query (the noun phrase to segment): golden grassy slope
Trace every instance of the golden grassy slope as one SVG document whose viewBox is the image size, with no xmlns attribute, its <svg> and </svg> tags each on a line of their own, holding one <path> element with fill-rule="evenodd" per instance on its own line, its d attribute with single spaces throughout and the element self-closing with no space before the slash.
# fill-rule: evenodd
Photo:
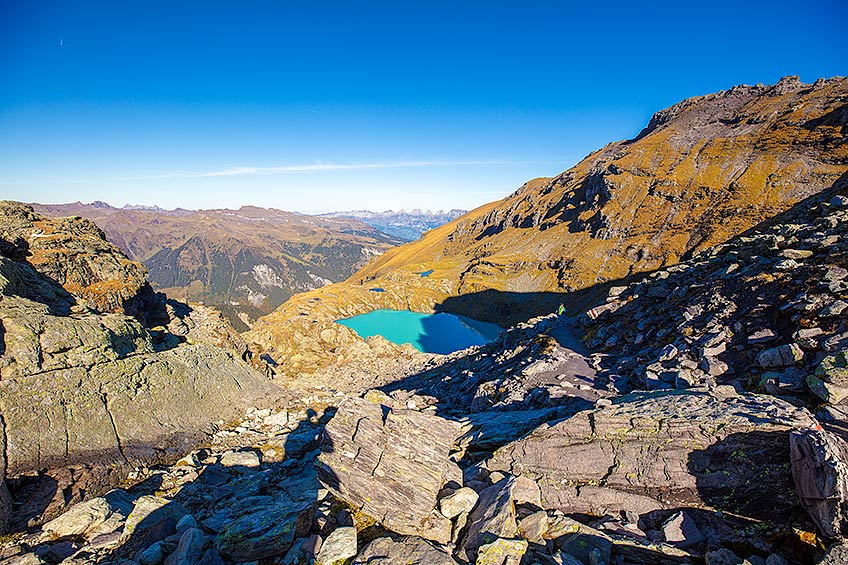
<svg viewBox="0 0 848 565">
<path fill-rule="evenodd" d="M 258 321 L 248 337 L 285 365 L 301 350 L 294 369 L 283 367 L 283 372 L 307 372 L 331 362 L 339 350 L 356 337 L 331 322 L 336 318 L 385 307 L 427 311 L 452 296 L 466 295 L 465 313 L 476 307 L 481 317 L 514 323 L 517 310 L 489 305 L 492 290 L 511 294 L 509 300 L 560 300 L 607 282 L 672 264 L 683 256 L 719 243 L 786 209 L 807 196 L 828 187 L 848 170 L 848 79 L 837 78 L 806 85 L 790 76 L 773 86 L 741 86 L 715 94 L 689 99 L 656 114 L 643 132 L 633 140 L 611 143 L 555 178 L 530 181 L 509 197 L 479 208 L 371 262 L 345 282 L 299 295 Z M 368 286 L 386 289 L 384 293 L 368 292 Z M 424 279 L 416 273 L 429 270 L 434 272 Z M 328 339 L 313 340 L 316 331 Z"/>
</svg>

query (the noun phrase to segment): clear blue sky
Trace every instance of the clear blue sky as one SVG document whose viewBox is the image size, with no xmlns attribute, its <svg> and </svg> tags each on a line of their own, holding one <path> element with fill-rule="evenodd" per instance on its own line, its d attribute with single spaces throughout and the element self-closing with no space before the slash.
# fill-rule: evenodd
<svg viewBox="0 0 848 565">
<path fill-rule="evenodd" d="M 635 136 L 653 112 L 687 97 L 725 89 L 739 83 L 775 83 L 782 75 L 797 74 L 805 81 L 848 73 L 848 5 L 844 0 L 691 2 L 443 2 L 201 1 L 51 1 L 0 0 L 0 196 L 27 201 L 55 202 L 104 200 L 117 205 L 137 203 L 194 208 L 229 207 L 251 204 L 297 210 L 472 207 L 507 195 L 528 178 L 557 174 L 606 142 Z"/>
</svg>

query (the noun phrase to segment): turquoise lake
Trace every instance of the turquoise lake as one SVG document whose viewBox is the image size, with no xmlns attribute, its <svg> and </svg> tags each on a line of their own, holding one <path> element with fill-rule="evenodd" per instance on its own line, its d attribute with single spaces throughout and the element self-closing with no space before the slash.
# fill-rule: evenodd
<svg viewBox="0 0 848 565">
<path fill-rule="evenodd" d="M 497 338 L 502 328 L 495 324 L 475 320 L 461 316 L 447 313 L 425 314 L 409 311 L 383 309 L 337 321 L 338 323 L 350 328 L 363 338 L 379 335 L 396 344 L 409 343 L 421 352 L 446 354 L 475 345 L 482 345 Z"/>
</svg>

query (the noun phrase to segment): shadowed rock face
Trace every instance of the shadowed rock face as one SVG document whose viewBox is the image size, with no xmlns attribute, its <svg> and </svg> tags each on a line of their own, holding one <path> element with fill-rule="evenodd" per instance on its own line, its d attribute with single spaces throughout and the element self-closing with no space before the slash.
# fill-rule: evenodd
<svg viewBox="0 0 848 565">
<path fill-rule="evenodd" d="M 344 332 L 332 331 L 332 322 L 350 309 L 352 315 L 380 308 L 404 308 L 427 312 L 450 297 L 491 290 L 521 293 L 572 293 L 633 274 L 654 270 L 721 242 L 785 210 L 802 199 L 831 186 L 847 170 L 848 148 L 843 132 L 845 125 L 844 98 L 848 88 L 848 79 L 836 78 L 809 85 L 790 77 L 773 86 L 740 86 L 714 94 L 693 98 L 658 113 L 638 138 L 609 144 L 553 179 L 534 179 L 500 202 L 490 203 L 381 256 L 346 281 L 299 295 L 256 323 L 248 338 L 265 348 L 274 359 L 288 360 L 300 349 L 317 350 L 322 346 L 306 329 L 328 330 L 322 353 L 298 359 L 297 373 L 312 371 L 334 361 L 334 348 L 344 348 L 352 338 Z M 521 308 L 509 313 L 480 301 L 470 303 L 477 318 L 511 324 L 523 319 Z M 307 337 L 295 348 L 288 336 L 299 333 Z M 550 296 L 547 312 L 554 311 L 561 298 Z M 367 292 L 372 286 L 384 289 L 382 293 Z"/>
<path fill-rule="evenodd" d="M 826 538 L 835 539 L 843 538 L 848 532 L 848 445 L 836 435 L 820 429 L 794 431 L 791 436 L 791 466 L 797 492 L 802 504 L 814 520 L 818 528 Z"/>
</svg>

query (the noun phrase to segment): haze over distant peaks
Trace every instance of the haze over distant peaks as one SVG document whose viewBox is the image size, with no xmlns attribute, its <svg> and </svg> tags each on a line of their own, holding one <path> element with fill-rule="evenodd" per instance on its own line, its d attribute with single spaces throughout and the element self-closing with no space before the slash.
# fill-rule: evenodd
<svg viewBox="0 0 848 565">
<path fill-rule="evenodd" d="M 416 208 L 409 211 L 402 209 L 397 211 L 389 210 L 381 212 L 375 212 L 367 210 L 361 210 L 334 212 L 319 215 L 323 217 L 357 219 L 379 229 L 389 235 L 407 241 L 413 241 L 419 239 L 423 233 L 449 222 L 465 214 L 468 210 L 454 209 L 447 211 L 439 210 L 434 212 L 429 210 L 425 211 Z"/>
</svg>

